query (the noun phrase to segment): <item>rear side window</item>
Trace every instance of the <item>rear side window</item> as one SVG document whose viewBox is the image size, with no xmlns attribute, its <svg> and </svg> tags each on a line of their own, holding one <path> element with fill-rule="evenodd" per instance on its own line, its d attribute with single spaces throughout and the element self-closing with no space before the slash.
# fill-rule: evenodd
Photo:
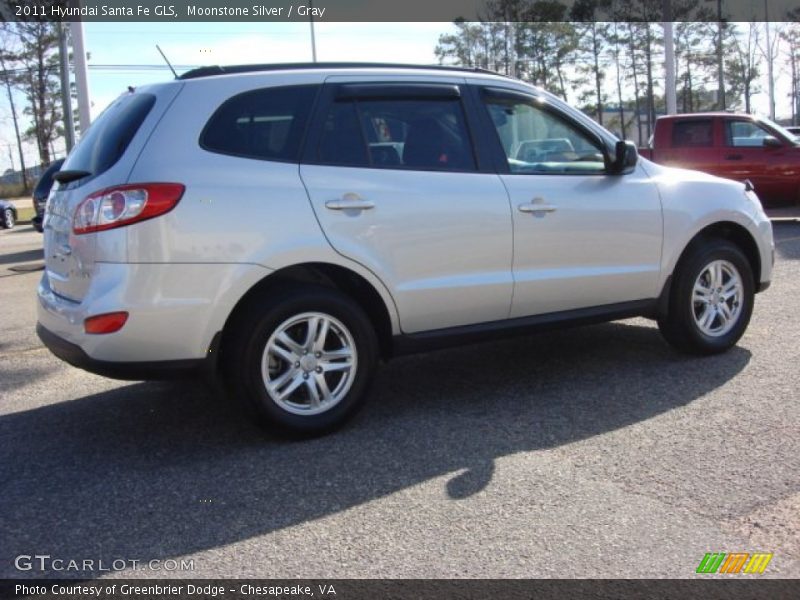
<svg viewBox="0 0 800 600">
<path fill-rule="evenodd" d="M 212 152 L 257 159 L 296 162 L 316 92 L 319 86 L 309 85 L 259 89 L 243 93 L 231 98 L 221 105 L 207 123 L 200 138 L 200 147 Z"/>
<path fill-rule="evenodd" d="M 709 147 L 713 145 L 713 134 L 712 121 L 708 119 L 704 120 L 699 120 L 677 121 L 673 123 L 672 138 L 672 147 Z"/>
<path fill-rule="evenodd" d="M 99 175 L 115 164 L 125 152 L 129 144 L 155 103 L 155 96 L 148 94 L 127 94 L 120 97 L 105 109 L 86 131 L 80 142 L 75 146 L 63 168 L 67 170 L 85 171 L 95 176 Z"/>
</svg>

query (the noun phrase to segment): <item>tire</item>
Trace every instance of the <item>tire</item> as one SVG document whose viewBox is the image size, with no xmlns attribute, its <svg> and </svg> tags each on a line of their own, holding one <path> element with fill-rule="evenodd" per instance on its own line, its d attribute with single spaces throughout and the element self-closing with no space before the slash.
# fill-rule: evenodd
<svg viewBox="0 0 800 600">
<path fill-rule="evenodd" d="M 13 229 L 16 222 L 13 210 L 10 208 L 6 208 L 3 210 L 2 221 L 3 228 L 8 229 Z"/>
<path fill-rule="evenodd" d="M 681 259 L 674 273 L 667 316 L 658 320 L 659 329 L 666 340 L 679 351 L 692 354 L 707 355 L 723 352 L 735 345 L 746 329 L 752 314 L 754 299 L 754 278 L 750 263 L 739 248 L 726 240 L 711 238 L 696 242 Z"/>
<path fill-rule="evenodd" d="M 229 390 L 249 408 L 262 425 L 278 434 L 305 437 L 326 433 L 340 426 L 362 406 L 368 391 L 377 362 L 378 344 L 375 330 L 363 310 L 351 299 L 335 290 L 319 287 L 304 286 L 286 290 L 274 290 L 258 296 L 239 311 L 225 334 L 223 350 L 224 375 Z M 318 333 L 316 342 L 307 343 L 309 331 L 313 326 Z"/>
</svg>

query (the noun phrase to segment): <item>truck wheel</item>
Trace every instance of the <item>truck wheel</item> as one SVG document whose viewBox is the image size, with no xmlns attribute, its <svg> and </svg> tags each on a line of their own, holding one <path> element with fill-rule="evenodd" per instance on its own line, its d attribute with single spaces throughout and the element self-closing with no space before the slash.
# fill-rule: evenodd
<svg viewBox="0 0 800 600">
<path fill-rule="evenodd" d="M 676 270 L 670 296 L 668 315 L 658 320 L 659 329 L 669 343 L 682 352 L 705 355 L 723 352 L 736 344 L 746 329 L 752 313 L 754 301 L 754 285 L 752 269 L 746 257 L 736 245 L 721 239 L 710 239 L 694 246 L 680 262 Z"/>
<path fill-rule="evenodd" d="M 2 218 L 2 222 L 3 228 L 11 230 L 15 225 L 15 218 L 13 210 L 11 208 L 7 208 L 3 210 Z"/>
<path fill-rule="evenodd" d="M 237 317 L 223 351 L 226 379 L 234 394 L 248 405 L 262 424 L 278 433 L 307 436 L 325 433 L 343 424 L 363 404 L 377 363 L 378 345 L 374 328 L 362 309 L 347 296 L 329 288 L 300 287 L 278 293 L 264 294 L 248 305 Z"/>
</svg>

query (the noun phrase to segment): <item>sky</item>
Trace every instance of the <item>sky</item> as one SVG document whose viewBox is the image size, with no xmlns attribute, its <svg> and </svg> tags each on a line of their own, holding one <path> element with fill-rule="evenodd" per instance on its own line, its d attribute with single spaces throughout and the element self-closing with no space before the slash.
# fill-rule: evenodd
<svg viewBox="0 0 800 600">
<path fill-rule="evenodd" d="M 155 46 L 159 45 L 179 73 L 185 71 L 186 67 L 213 64 L 229 64 L 312 61 L 310 23 L 253 23 L 85 23 L 85 42 L 87 51 L 91 53 L 90 88 L 94 103 L 93 114 L 98 112 L 130 84 L 134 86 L 171 79 L 171 75 Z M 317 59 L 321 61 L 350 61 L 437 64 L 434 51 L 439 35 L 454 28 L 448 23 L 314 23 Z M 159 65 L 158 70 L 103 67 L 99 65 L 131 65 Z"/>
<path fill-rule="evenodd" d="M 312 61 L 310 23 L 249 22 L 245 23 L 109 23 L 87 22 L 84 26 L 84 45 L 90 56 L 88 74 L 92 116 L 99 114 L 108 104 L 128 87 L 170 80 L 172 75 L 156 48 L 158 44 L 179 73 L 201 65 Z M 437 64 L 434 50 L 440 34 L 453 30 L 451 23 L 314 23 L 318 61 L 350 61 Z M 12 165 L 8 146 L 13 148 L 13 166 L 18 169 L 19 164 L 9 110 L 4 96 L 0 103 L 0 174 Z M 33 144 L 25 144 L 26 165 L 38 164 L 38 156 Z M 55 144 L 56 155 L 64 156 L 64 143 L 60 141 Z"/>
<path fill-rule="evenodd" d="M 310 24 L 306 22 L 188 23 L 108 23 L 88 22 L 84 24 L 86 50 L 89 54 L 89 85 L 93 117 L 128 87 L 169 80 L 173 77 L 156 48 L 158 44 L 179 73 L 200 65 L 311 61 Z M 444 22 L 385 23 L 363 22 L 357 23 L 315 22 L 317 57 L 318 61 L 353 61 L 434 64 L 438 63 L 434 50 L 440 35 L 454 30 L 454 25 Z M 12 165 L 19 167 L 9 109 L 4 97 L 0 104 L 0 174 Z M 778 117 L 785 116 L 790 110 L 786 99 L 788 73 L 778 73 Z M 754 97 L 756 112 L 767 114 L 767 95 L 762 92 Z M 33 144 L 26 144 L 26 165 L 39 162 Z M 55 144 L 56 156 L 64 156 L 64 143 L 60 141 Z M 609 97 L 613 98 L 614 90 L 608 89 Z"/>
</svg>

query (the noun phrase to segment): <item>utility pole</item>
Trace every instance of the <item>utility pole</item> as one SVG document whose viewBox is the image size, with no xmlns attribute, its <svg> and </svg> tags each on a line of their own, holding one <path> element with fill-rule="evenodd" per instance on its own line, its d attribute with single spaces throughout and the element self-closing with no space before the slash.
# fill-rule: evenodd
<svg viewBox="0 0 800 600">
<path fill-rule="evenodd" d="M 86 131 L 90 124 L 90 104 L 88 86 L 88 76 L 83 34 L 83 23 L 80 21 L 75 21 L 70 24 L 72 37 L 73 49 L 73 56 L 75 63 L 75 74 L 79 114 L 81 136 Z"/>
<path fill-rule="evenodd" d="M 722 0 L 717 0 L 718 31 L 717 50 L 718 74 L 718 104 L 720 110 L 726 110 L 726 104 L 724 78 L 723 53 L 723 34 L 724 24 L 722 18 Z"/>
<path fill-rule="evenodd" d="M 765 23 L 766 37 L 766 53 L 768 76 L 769 116 L 771 120 L 775 121 L 775 95 L 774 84 L 773 61 L 773 54 L 771 42 L 771 35 L 767 0 L 764 0 Z"/>
<path fill-rule="evenodd" d="M 310 33 L 311 37 L 312 58 L 312 62 L 316 63 L 317 59 L 314 24 L 313 13 L 313 2 L 309 0 L 309 6 L 310 10 L 309 11 Z"/>
<path fill-rule="evenodd" d="M 74 146 L 74 128 L 70 86 L 69 65 L 69 57 L 66 30 L 65 23 L 58 23 L 59 43 L 60 67 L 61 94 L 63 117 L 65 133 L 66 150 L 68 154 Z"/>
<path fill-rule="evenodd" d="M 677 114 L 676 82 L 674 42 L 671 0 L 663 0 L 663 24 L 665 44 L 665 90 L 666 112 L 668 115 Z"/>
</svg>

